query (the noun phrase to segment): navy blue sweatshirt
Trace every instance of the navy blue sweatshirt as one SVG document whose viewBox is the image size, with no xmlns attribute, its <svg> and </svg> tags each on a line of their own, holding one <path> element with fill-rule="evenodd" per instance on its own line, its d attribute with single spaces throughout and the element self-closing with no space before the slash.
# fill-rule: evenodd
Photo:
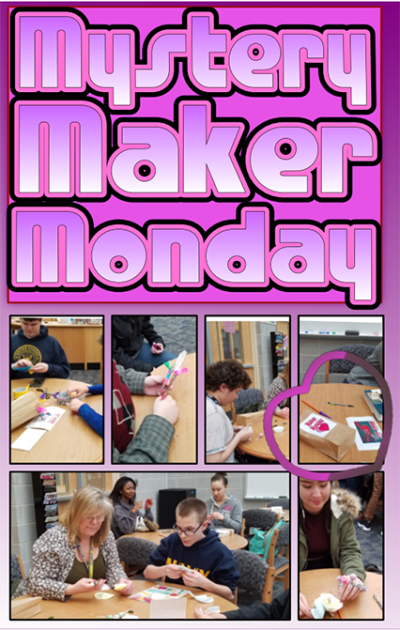
<svg viewBox="0 0 400 630">
<path fill-rule="evenodd" d="M 43 376 L 51 378 L 56 378 L 67 379 L 70 372 L 70 367 L 67 358 L 63 349 L 59 342 L 53 337 L 48 334 L 47 326 L 41 325 L 39 333 L 35 338 L 26 338 L 21 328 L 17 334 L 11 336 L 10 346 L 11 364 L 15 363 L 21 359 L 27 359 L 31 361 L 33 365 L 40 363 L 44 363 L 48 364 L 48 371 L 34 376 Z M 19 371 L 11 369 L 11 380 L 31 377 L 28 371 Z"/>
<path fill-rule="evenodd" d="M 162 539 L 157 549 L 150 554 L 150 564 L 157 566 L 163 566 L 167 564 L 174 564 L 183 565 L 191 569 L 196 570 L 216 584 L 228 586 L 234 594 L 236 583 L 240 576 L 235 566 L 235 560 L 229 549 L 221 542 L 217 533 L 207 528 L 204 532 L 206 536 L 190 547 L 184 547 L 177 532 Z M 167 577 L 166 581 L 184 584 L 182 579 L 173 580 Z"/>
</svg>

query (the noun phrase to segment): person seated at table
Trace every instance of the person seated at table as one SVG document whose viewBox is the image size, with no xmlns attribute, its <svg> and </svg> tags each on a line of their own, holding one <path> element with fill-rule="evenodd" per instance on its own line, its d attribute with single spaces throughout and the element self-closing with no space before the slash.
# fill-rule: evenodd
<svg viewBox="0 0 400 630">
<path fill-rule="evenodd" d="M 176 516 L 175 533 L 163 538 L 156 550 L 150 554 L 150 563 L 143 572 L 146 579 L 155 580 L 166 577 L 167 581 L 185 585 L 190 588 L 200 588 L 229 600 L 233 600 L 237 581 L 240 576 L 235 567 L 235 560 L 229 549 L 222 543 L 216 532 L 209 529 L 208 524 L 206 503 L 196 498 L 189 498 L 180 502 L 176 509 Z M 185 571 L 182 567 L 189 569 Z"/>
<path fill-rule="evenodd" d="M 218 362 L 207 367 L 206 374 L 206 388 L 207 394 L 206 403 L 207 425 L 207 435 L 206 458 L 207 463 L 237 463 L 234 452 L 239 444 L 249 440 L 253 432 L 252 427 L 232 426 L 230 419 L 221 407 L 228 405 L 238 398 L 238 394 L 241 389 L 247 389 L 251 384 L 251 380 L 240 362 L 232 359 Z"/>
<path fill-rule="evenodd" d="M 256 604 L 251 606 L 238 608 L 237 610 L 228 611 L 223 613 L 212 612 L 208 612 L 199 607 L 195 608 L 194 615 L 196 619 L 217 619 L 240 620 L 273 620 L 277 621 L 290 619 L 290 589 L 287 589 L 285 592 L 280 594 L 269 603 Z"/>
<path fill-rule="evenodd" d="M 131 368 L 141 372 L 151 372 L 154 367 L 158 367 L 162 365 L 166 362 L 176 358 L 175 355 L 164 350 L 165 346 L 164 340 L 155 330 L 149 316 L 114 316 L 112 319 L 112 346 L 113 358 L 119 366 L 120 364 L 125 368 Z"/>
<path fill-rule="evenodd" d="M 109 497 L 112 502 L 114 507 L 114 512 L 111 527 L 116 539 L 123 535 L 130 534 L 136 531 L 138 517 L 145 518 L 150 521 L 154 521 L 154 517 L 151 508 L 153 504 L 152 499 L 146 499 L 144 513 L 142 510 L 143 505 L 141 501 L 135 501 L 136 493 L 136 483 L 131 477 L 123 476 L 115 484 Z"/>
<path fill-rule="evenodd" d="M 26 378 L 32 374 L 41 374 L 49 378 L 54 378 L 67 379 L 70 372 L 70 367 L 65 353 L 62 347 L 56 338 L 48 334 L 48 328 L 42 324 L 42 318 L 34 317 L 24 317 L 20 319 L 21 327 L 16 334 L 11 336 L 10 344 L 11 366 L 11 380 L 16 379 Z M 29 367 L 29 370 L 19 370 L 19 368 Z"/>
<path fill-rule="evenodd" d="M 283 371 L 274 379 L 269 387 L 266 400 L 261 405 L 260 409 L 266 409 L 271 400 L 280 393 L 289 388 L 289 374 L 290 376 L 289 362 L 286 362 Z M 289 412 L 288 399 L 284 399 L 275 409 L 273 414 L 286 419 L 289 419 Z"/>
<path fill-rule="evenodd" d="M 360 366 L 355 364 L 342 383 L 351 384 L 359 384 L 371 387 L 379 388 L 378 384 L 371 374 L 367 370 Z M 365 360 L 369 363 L 382 374 L 383 372 L 383 345 L 381 341 L 375 348 L 371 355 Z"/>
<path fill-rule="evenodd" d="M 231 494 L 227 494 L 228 488 L 228 475 L 225 473 L 216 473 L 211 479 L 211 485 L 212 497 L 206 500 L 206 505 L 208 514 L 207 519 L 210 524 L 210 529 L 214 529 L 223 527 L 233 529 L 235 533 L 240 534 L 242 526 L 242 506 L 240 501 Z"/>
<path fill-rule="evenodd" d="M 18 588 L 13 597 L 18 597 L 26 594 L 64 601 L 77 594 L 99 592 L 106 582 L 110 588 L 119 583 L 127 585 L 120 593 L 126 596 L 132 595 L 134 583 L 128 579 L 122 568 L 113 535 L 110 530 L 113 508 L 107 496 L 100 490 L 90 485 L 78 490 L 73 496 L 59 524 L 46 531 L 33 545 L 33 555 L 31 569 Z"/>
<path fill-rule="evenodd" d="M 331 481 L 312 481 L 300 477 L 299 486 L 299 571 L 333 568 L 339 568 L 343 576 L 355 575 L 354 584 L 344 584 L 339 588 L 338 597 L 342 600 L 351 600 L 359 595 L 360 590 L 357 586 L 362 586 L 366 575 L 362 559 L 361 551 L 356 536 L 353 520 L 357 518 L 361 509 L 361 503 L 358 496 L 344 489 L 332 489 Z M 312 617 L 309 605 L 304 595 L 300 592 L 300 616 Z M 336 587 L 334 582 L 332 588 Z"/>
</svg>

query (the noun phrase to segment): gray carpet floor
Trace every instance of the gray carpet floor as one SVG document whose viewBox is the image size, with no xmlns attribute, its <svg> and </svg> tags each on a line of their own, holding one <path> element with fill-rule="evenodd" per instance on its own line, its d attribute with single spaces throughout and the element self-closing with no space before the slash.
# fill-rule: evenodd
<svg viewBox="0 0 400 630">
<path fill-rule="evenodd" d="M 166 345 L 166 350 L 176 355 L 185 350 L 189 353 L 193 353 L 197 351 L 197 342 L 196 319 L 193 315 L 184 317 L 176 316 L 158 316 L 151 318 L 151 322 L 157 332 L 164 338 Z"/>
</svg>

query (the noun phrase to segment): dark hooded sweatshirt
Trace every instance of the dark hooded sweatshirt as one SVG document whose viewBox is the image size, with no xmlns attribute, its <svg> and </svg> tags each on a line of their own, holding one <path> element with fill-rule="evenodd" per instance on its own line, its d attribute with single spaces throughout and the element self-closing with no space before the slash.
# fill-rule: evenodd
<svg viewBox="0 0 400 630">
<path fill-rule="evenodd" d="M 112 323 L 112 346 L 113 358 L 118 365 L 122 365 L 126 369 L 131 368 L 143 372 L 151 372 L 155 367 L 149 363 L 146 363 L 136 358 L 139 353 L 145 338 L 150 346 L 154 343 L 162 343 L 165 348 L 165 343 L 163 339 L 155 330 L 149 316 L 114 316 Z"/>
<path fill-rule="evenodd" d="M 49 335 L 47 327 L 41 324 L 39 333 L 35 338 L 26 338 L 21 328 L 17 334 L 11 336 L 10 347 L 11 363 L 15 363 L 21 359 L 29 359 L 33 365 L 40 363 L 44 363 L 48 364 L 48 372 L 38 375 L 53 378 L 58 378 L 65 379 L 69 378 L 70 368 L 65 352 L 57 339 Z M 16 379 L 27 378 L 29 375 L 28 371 L 18 371 L 11 369 L 11 380 Z"/>
</svg>

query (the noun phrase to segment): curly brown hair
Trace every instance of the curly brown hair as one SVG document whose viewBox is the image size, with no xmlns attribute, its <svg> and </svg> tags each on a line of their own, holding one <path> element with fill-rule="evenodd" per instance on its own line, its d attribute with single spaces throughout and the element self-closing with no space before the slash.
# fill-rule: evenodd
<svg viewBox="0 0 400 630">
<path fill-rule="evenodd" d="M 206 389 L 212 392 L 218 390 L 222 384 L 226 385 L 230 391 L 239 388 L 246 389 L 251 385 L 252 381 L 244 369 L 241 363 L 233 359 L 221 361 L 214 363 L 207 367 L 206 372 Z"/>
</svg>

